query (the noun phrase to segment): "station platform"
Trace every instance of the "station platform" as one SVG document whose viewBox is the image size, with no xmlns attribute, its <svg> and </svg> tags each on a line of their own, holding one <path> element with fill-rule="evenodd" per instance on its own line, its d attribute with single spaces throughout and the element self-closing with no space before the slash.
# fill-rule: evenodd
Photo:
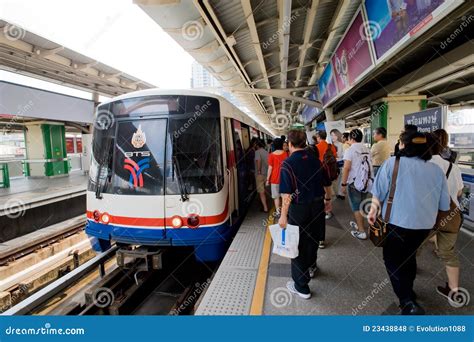
<svg viewBox="0 0 474 342">
<path fill-rule="evenodd" d="M 0 217 L 9 213 L 14 213 L 16 209 L 26 210 L 47 204 L 61 201 L 75 197 L 85 195 L 87 186 L 88 176 L 80 172 L 73 172 L 67 176 L 52 178 L 17 178 L 11 179 L 10 188 L 4 188 L 0 189 Z"/>
<path fill-rule="evenodd" d="M 291 294 L 286 288 L 286 284 L 290 277 L 290 260 L 271 253 L 271 238 L 266 225 L 269 218 L 263 213 L 251 210 L 242 225 L 196 311 L 196 315 L 395 315 L 399 314 L 398 301 L 393 291 L 383 263 L 381 248 L 377 248 L 368 240 L 363 241 L 355 239 L 350 233 L 349 222 L 353 218 L 347 201 L 335 200 L 333 204 L 334 217 L 326 221 L 326 249 L 318 249 L 318 270 L 315 277 L 309 282 L 313 297 L 307 301 Z M 429 315 L 472 315 L 474 311 L 474 302 L 461 308 L 454 308 L 442 297 L 436 293 L 436 286 L 445 284 L 446 278 L 444 266 L 434 253 L 434 249 L 432 243 L 428 243 L 419 250 L 418 263 L 418 272 L 415 284 L 418 301 Z M 461 263 L 460 286 L 465 288 L 470 294 L 474 294 L 474 262 L 473 235 L 464 230 L 460 233 L 457 246 Z"/>
</svg>

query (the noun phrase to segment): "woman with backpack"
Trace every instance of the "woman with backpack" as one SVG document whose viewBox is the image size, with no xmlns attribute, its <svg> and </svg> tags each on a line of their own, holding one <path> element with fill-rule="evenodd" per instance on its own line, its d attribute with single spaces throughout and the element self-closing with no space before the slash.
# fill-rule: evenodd
<svg viewBox="0 0 474 342">
<path fill-rule="evenodd" d="M 353 129 L 349 135 L 349 140 L 350 148 L 344 153 L 344 163 L 341 181 L 341 187 L 343 195 L 348 194 L 351 207 L 355 220 L 350 222 L 351 234 L 356 238 L 363 240 L 367 239 L 367 234 L 364 227 L 363 206 L 367 199 L 373 183 L 373 170 L 371 162 L 370 150 L 362 143 L 363 139 L 363 135 L 362 131 L 358 129 Z"/>
<path fill-rule="evenodd" d="M 392 179 L 396 178 L 394 196 L 391 202 L 390 214 L 387 220 L 387 235 L 384 240 L 383 251 L 384 263 L 394 291 L 399 300 L 402 315 L 422 315 L 426 312 L 416 301 L 417 297 L 413 289 L 417 271 L 416 256 L 417 249 L 428 236 L 435 225 L 437 217 L 439 211 L 446 211 L 450 209 L 450 198 L 445 174 L 440 167 L 429 161 L 432 157 L 425 133 L 417 133 L 403 132 L 400 137 L 399 152 L 397 156 L 389 158 L 381 167 L 376 177 L 372 192 L 373 196 L 371 209 L 368 216 L 369 223 L 374 224 L 379 213 L 383 218 L 387 212 L 389 194 L 392 186 Z"/>
</svg>

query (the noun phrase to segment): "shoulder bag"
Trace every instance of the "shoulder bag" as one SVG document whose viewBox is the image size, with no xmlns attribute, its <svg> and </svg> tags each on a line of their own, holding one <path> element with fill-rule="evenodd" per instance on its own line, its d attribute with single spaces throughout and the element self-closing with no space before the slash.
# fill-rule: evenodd
<svg viewBox="0 0 474 342">
<path fill-rule="evenodd" d="M 451 233 L 458 233 L 462 225 L 463 219 L 461 209 L 455 204 L 450 195 L 450 209 L 447 211 L 438 211 L 436 222 L 433 230 L 444 232 Z M 448 179 L 453 166 L 451 162 L 446 174 L 446 179 Z"/>
<path fill-rule="evenodd" d="M 396 183 L 399 170 L 400 156 L 396 157 L 396 158 L 392 175 L 390 190 L 387 202 L 387 206 L 386 211 L 384 217 L 378 216 L 374 224 L 369 226 L 369 237 L 370 239 L 376 247 L 383 247 L 387 234 L 387 226 L 389 222 L 396 188 Z M 381 209 L 382 212 L 382 206 Z"/>
</svg>

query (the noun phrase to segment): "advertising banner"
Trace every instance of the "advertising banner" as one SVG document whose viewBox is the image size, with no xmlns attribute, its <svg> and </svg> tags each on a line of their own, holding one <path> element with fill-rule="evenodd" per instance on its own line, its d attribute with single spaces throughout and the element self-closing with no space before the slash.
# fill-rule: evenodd
<svg viewBox="0 0 474 342">
<path fill-rule="evenodd" d="M 454 1 L 438 0 L 365 0 L 365 6 L 367 13 L 368 21 L 367 25 L 371 32 L 377 59 L 381 59 L 391 48 L 406 41 L 412 36 L 424 29 L 426 29 L 428 24 L 446 8 L 454 4 Z"/>
<path fill-rule="evenodd" d="M 371 56 L 370 55 L 369 44 L 367 38 L 364 34 L 364 23 L 361 11 L 360 10 L 335 52 L 332 61 L 335 72 L 335 76 L 337 83 L 337 87 L 340 93 L 354 85 L 358 79 L 367 69 L 373 65 Z"/>
<path fill-rule="evenodd" d="M 331 101 L 337 94 L 336 82 L 334 76 L 333 70 L 332 63 L 328 63 L 319 80 L 318 81 L 319 94 L 319 98 L 324 106 Z"/>
<path fill-rule="evenodd" d="M 442 125 L 443 111 L 443 107 L 437 107 L 413 113 L 407 114 L 404 117 L 404 125 L 409 124 L 418 126 L 418 132 L 428 133 L 432 132 L 443 127 Z"/>
<path fill-rule="evenodd" d="M 325 127 L 327 135 L 327 141 L 328 143 L 332 143 L 331 133 L 333 130 L 337 130 L 341 133 L 344 133 L 345 131 L 345 122 L 344 120 L 341 120 L 337 121 L 326 121 L 325 123 Z"/>
<path fill-rule="evenodd" d="M 304 123 L 306 124 L 310 122 L 315 118 L 322 112 L 319 108 L 307 105 L 304 105 L 301 115 Z M 308 99 L 310 100 L 317 101 L 318 99 L 317 89 L 316 87 L 311 90 L 310 96 L 309 94 Z"/>
</svg>

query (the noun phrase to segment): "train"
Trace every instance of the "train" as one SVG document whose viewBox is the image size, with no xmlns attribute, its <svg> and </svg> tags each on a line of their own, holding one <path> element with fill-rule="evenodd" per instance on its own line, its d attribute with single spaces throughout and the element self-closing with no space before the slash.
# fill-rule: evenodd
<svg viewBox="0 0 474 342">
<path fill-rule="evenodd" d="M 230 242 L 246 214 L 255 194 L 255 186 L 252 176 L 252 162 L 246 153 L 252 138 L 267 139 L 272 138 L 272 133 L 224 98 L 217 95 L 195 90 L 171 90 L 149 89 L 126 94 L 100 104 L 96 110 L 92 142 L 91 162 L 87 192 L 87 215 L 86 232 L 90 238 L 95 251 L 102 252 L 110 248 L 113 242 L 122 246 L 185 247 L 192 248 L 197 262 L 217 262 L 223 258 Z"/>
</svg>

